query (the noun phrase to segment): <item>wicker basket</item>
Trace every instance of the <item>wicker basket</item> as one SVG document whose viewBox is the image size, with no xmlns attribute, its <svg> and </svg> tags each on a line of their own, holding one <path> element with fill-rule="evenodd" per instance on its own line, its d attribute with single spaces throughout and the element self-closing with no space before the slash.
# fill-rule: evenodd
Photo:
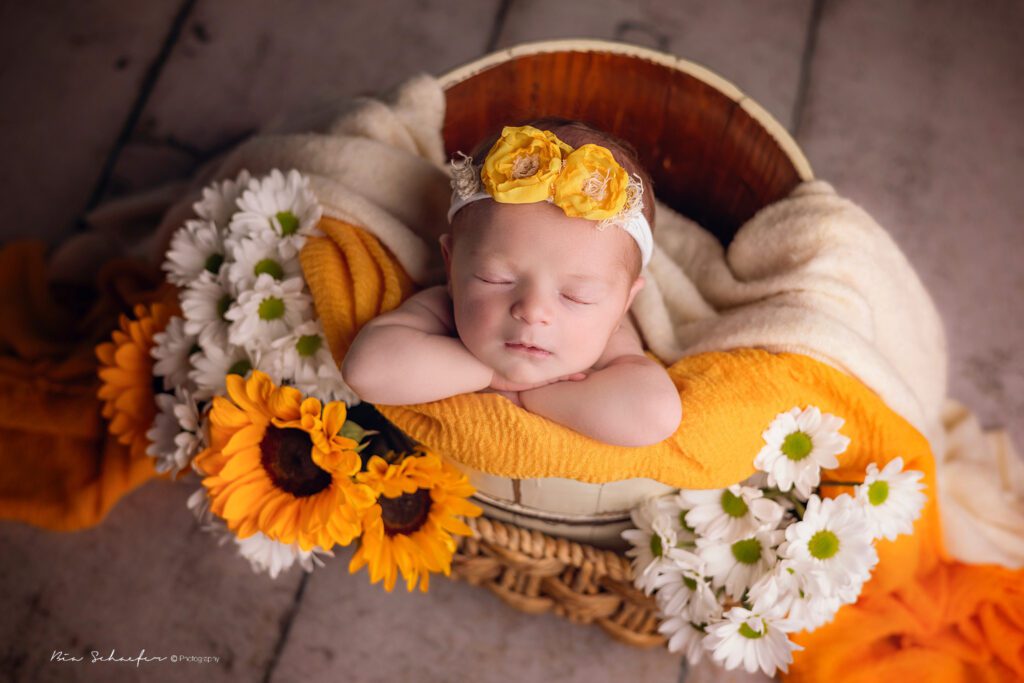
<svg viewBox="0 0 1024 683">
<path fill-rule="evenodd" d="M 494 53 L 439 77 L 448 101 L 444 133 L 447 153 L 470 150 L 475 143 L 499 127 L 546 115 L 580 119 L 631 142 L 652 176 L 658 199 L 711 232 L 726 245 L 740 226 L 763 207 L 786 196 L 799 182 L 813 178 L 808 162 L 784 128 L 763 109 L 726 80 L 696 64 L 642 48 L 607 41 L 571 40 L 527 44 Z M 664 485 L 639 479 L 596 486 L 562 480 L 509 480 L 470 471 L 486 515 L 472 523 L 478 537 L 462 540 L 453 563 L 453 575 L 491 590 L 507 603 L 528 613 L 554 612 L 578 623 L 595 623 L 619 641 L 642 648 L 661 644 L 654 600 L 633 588 L 630 561 L 614 547 L 619 531 L 629 525 L 629 509 L 648 496 L 664 492 Z M 520 499 L 528 484 L 533 484 L 533 499 Z M 572 491 L 571 509 L 566 510 L 566 491 Z"/>
<path fill-rule="evenodd" d="M 476 533 L 476 538 L 463 538 L 453 560 L 452 575 L 470 583 L 487 587 L 506 603 L 522 611 L 533 614 L 552 612 L 575 623 L 596 624 L 617 640 L 632 646 L 649 647 L 662 644 L 665 638 L 657 632 L 658 620 L 654 600 L 633 587 L 630 561 L 621 554 L 484 517 L 467 521 Z"/>
</svg>

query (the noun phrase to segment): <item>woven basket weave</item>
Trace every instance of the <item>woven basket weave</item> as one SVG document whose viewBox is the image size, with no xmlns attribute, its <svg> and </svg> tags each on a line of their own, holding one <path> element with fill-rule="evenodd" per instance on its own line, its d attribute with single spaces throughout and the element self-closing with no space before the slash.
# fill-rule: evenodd
<svg viewBox="0 0 1024 683">
<path fill-rule="evenodd" d="M 483 517 L 466 521 L 476 534 L 474 538 L 462 538 L 452 564 L 453 576 L 487 588 L 512 607 L 531 614 L 552 612 L 575 623 L 596 624 L 617 640 L 632 646 L 647 647 L 662 645 L 665 639 L 657 631 L 658 620 L 655 601 L 633 587 L 630 561 L 620 554 Z"/>
</svg>

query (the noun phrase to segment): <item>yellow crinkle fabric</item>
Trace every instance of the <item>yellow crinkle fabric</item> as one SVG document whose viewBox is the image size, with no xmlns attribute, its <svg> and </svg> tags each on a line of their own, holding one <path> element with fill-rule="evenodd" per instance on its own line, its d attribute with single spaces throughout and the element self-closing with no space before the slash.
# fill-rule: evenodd
<svg viewBox="0 0 1024 683">
<path fill-rule="evenodd" d="M 300 262 L 334 358 L 340 364 L 359 329 L 368 321 L 380 314 L 396 307 L 413 292 L 412 281 L 395 259 L 378 240 L 366 231 L 336 219 L 324 216 L 318 226 L 327 236 L 310 238 L 300 253 Z"/>
</svg>

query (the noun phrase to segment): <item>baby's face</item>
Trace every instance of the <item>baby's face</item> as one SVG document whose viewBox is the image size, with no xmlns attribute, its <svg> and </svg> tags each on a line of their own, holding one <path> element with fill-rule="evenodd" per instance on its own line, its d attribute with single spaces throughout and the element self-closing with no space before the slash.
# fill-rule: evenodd
<svg viewBox="0 0 1024 683">
<path fill-rule="evenodd" d="M 630 249 L 637 249 L 630 236 L 617 227 L 598 230 L 594 221 L 569 217 L 551 203 L 509 205 L 482 199 L 478 208 L 465 218 L 454 245 L 448 235 L 442 239 L 456 326 L 462 342 L 477 358 L 510 381 L 525 383 L 540 382 L 591 368 L 599 358 L 643 282 L 642 277 L 632 281 L 629 266 Z"/>
</svg>

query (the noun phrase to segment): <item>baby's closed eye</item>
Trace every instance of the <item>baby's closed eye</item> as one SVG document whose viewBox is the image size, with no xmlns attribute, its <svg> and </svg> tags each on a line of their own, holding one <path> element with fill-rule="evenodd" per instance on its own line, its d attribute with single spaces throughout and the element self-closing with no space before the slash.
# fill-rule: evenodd
<svg viewBox="0 0 1024 683">
<path fill-rule="evenodd" d="M 591 294 L 580 292 L 570 290 L 559 294 L 561 298 L 571 303 L 578 304 L 584 306 L 591 306 L 600 302 L 600 297 Z M 477 280 L 487 285 L 514 285 L 514 281 L 501 279 L 494 276 L 474 275 Z"/>
</svg>

